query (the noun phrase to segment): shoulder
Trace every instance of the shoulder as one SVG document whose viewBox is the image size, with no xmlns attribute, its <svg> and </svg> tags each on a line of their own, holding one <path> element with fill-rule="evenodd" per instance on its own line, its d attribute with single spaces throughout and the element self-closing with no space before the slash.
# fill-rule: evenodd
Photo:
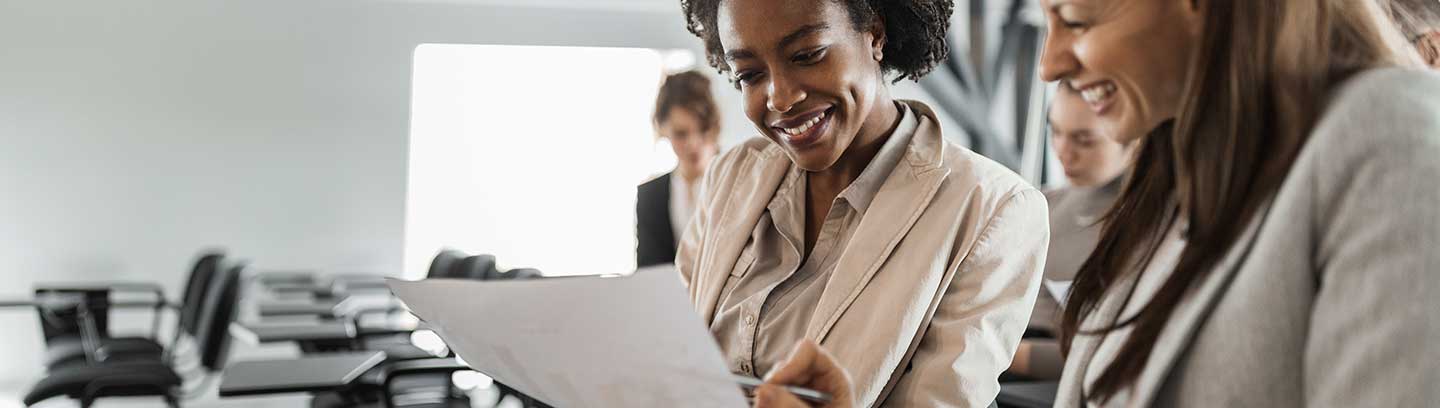
<svg viewBox="0 0 1440 408">
<path fill-rule="evenodd" d="M 1023 192 L 1032 192 L 1038 196 L 1039 192 L 1016 173 L 1003 165 L 982 155 L 972 151 L 944 137 L 936 115 L 928 105 L 917 101 L 899 100 L 919 116 L 920 122 L 907 153 L 907 161 L 920 172 L 939 170 L 949 172 L 942 186 L 944 192 L 975 198 L 997 198 L 1003 200 Z"/>
<path fill-rule="evenodd" d="M 1322 115 L 1317 121 L 1282 190 L 1292 190 L 1306 199 L 1284 202 L 1297 208 L 1281 210 L 1316 211 L 1317 218 L 1330 219 L 1353 203 L 1370 202 L 1388 209 L 1370 208 L 1373 222 L 1404 221 L 1396 216 L 1399 206 L 1432 200 L 1440 186 L 1435 180 L 1440 177 L 1440 74 L 1396 68 L 1382 68 L 1360 73 L 1335 88 Z M 1376 199 L 1391 203 L 1378 204 Z"/>
<path fill-rule="evenodd" d="M 1400 68 L 1382 68 L 1361 72 L 1336 87 L 1323 113 L 1312 132 L 1311 141 L 1318 142 L 1320 146 L 1341 145 L 1358 148 L 1378 143 L 1383 144 L 1427 142 L 1432 145 L 1440 136 L 1440 73 Z"/>
<path fill-rule="evenodd" d="M 673 172 L 668 172 L 657 176 L 639 185 L 638 189 L 642 195 L 648 193 L 662 191 L 668 188 Z"/>
<path fill-rule="evenodd" d="M 1400 68 L 1381 68 L 1362 72 L 1336 87 L 1323 114 L 1316 123 L 1300 159 L 1301 170 L 1355 172 L 1359 167 L 1377 165 L 1396 166 L 1395 170 L 1403 172 L 1420 167 L 1419 163 L 1406 164 L 1414 160 L 1426 163 L 1435 163 L 1440 156 L 1440 73 Z"/>
<path fill-rule="evenodd" d="M 1046 199 L 1052 206 L 1065 198 L 1071 190 L 1071 187 L 1061 187 L 1048 189 L 1042 191 Z"/>
<path fill-rule="evenodd" d="M 706 188 L 716 188 L 737 177 L 745 177 L 762 164 L 774 160 L 788 160 L 778 146 L 769 140 L 758 136 L 749 139 L 727 150 L 717 157 L 706 174 Z"/>
<path fill-rule="evenodd" d="M 763 137 L 757 136 L 749 139 L 721 154 L 716 161 L 715 167 L 723 167 L 727 168 L 742 165 L 746 162 L 758 158 L 769 158 L 777 154 L 782 154 L 777 146 L 771 141 Z"/>
<path fill-rule="evenodd" d="M 1006 202 L 1013 197 L 1024 194 L 1040 197 L 1043 202 L 1044 195 L 1014 171 L 991 159 L 946 140 L 942 167 L 948 170 L 950 174 L 945 183 L 946 187 L 972 193 L 977 197 L 987 197 Z"/>
</svg>

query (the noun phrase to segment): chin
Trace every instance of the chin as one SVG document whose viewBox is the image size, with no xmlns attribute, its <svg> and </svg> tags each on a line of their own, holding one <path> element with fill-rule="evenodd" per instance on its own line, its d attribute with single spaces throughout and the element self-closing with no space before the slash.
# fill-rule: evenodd
<svg viewBox="0 0 1440 408">
<path fill-rule="evenodd" d="M 834 164 L 828 162 L 822 158 L 816 158 L 794 157 L 793 161 L 799 168 L 808 172 L 820 172 L 828 169 Z"/>
<path fill-rule="evenodd" d="M 1157 126 L 1148 126 L 1133 120 L 1117 120 L 1102 122 L 1100 127 L 1115 140 L 1123 144 L 1127 144 L 1140 139 L 1150 134 Z"/>
</svg>

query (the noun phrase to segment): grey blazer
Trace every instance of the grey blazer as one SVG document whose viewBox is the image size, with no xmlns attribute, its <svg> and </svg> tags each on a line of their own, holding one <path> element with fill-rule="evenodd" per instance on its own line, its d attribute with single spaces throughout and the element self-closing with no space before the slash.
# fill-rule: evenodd
<svg viewBox="0 0 1440 408">
<path fill-rule="evenodd" d="M 1292 407 L 1430 407 L 1440 403 L 1440 74 L 1389 68 L 1360 73 L 1338 89 L 1286 180 L 1264 214 L 1255 219 L 1213 272 L 1196 286 L 1171 317 L 1141 375 L 1124 400 L 1111 400 L 1112 406 Z M 1056 406 L 1080 406 L 1080 362 L 1092 360 L 1094 335 L 1073 342 Z M 1092 371 L 1110 362 L 1093 360 Z"/>
</svg>

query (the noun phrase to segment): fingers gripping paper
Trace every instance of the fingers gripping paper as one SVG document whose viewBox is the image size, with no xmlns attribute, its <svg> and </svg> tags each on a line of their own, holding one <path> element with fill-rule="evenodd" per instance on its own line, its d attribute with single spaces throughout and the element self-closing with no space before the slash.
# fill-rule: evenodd
<svg viewBox="0 0 1440 408">
<path fill-rule="evenodd" d="M 420 319 L 428 323 L 472 368 L 524 393 L 558 407 L 746 407 L 744 396 L 732 380 L 718 347 L 695 312 L 676 273 L 642 272 L 626 277 L 596 277 L 498 281 L 430 280 L 415 282 L 389 280 L 390 287 Z"/>
</svg>

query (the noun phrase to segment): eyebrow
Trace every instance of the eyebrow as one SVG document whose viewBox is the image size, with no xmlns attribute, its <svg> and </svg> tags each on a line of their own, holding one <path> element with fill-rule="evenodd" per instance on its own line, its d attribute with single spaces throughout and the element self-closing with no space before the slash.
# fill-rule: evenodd
<svg viewBox="0 0 1440 408">
<path fill-rule="evenodd" d="M 777 49 L 783 49 L 805 37 L 830 29 L 830 25 L 826 23 L 818 23 L 803 26 L 782 38 L 777 45 Z M 754 58 L 755 54 L 749 50 L 741 49 L 725 52 L 725 60 L 732 61 L 739 59 L 745 59 Z"/>
<path fill-rule="evenodd" d="M 1069 5 L 1073 5 L 1073 1 L 1069 0 L 1054 0 L 1048 9 L 1051 13 L 1058 13 L 1059 9 L 1065 6 Z"/>
</svg>

